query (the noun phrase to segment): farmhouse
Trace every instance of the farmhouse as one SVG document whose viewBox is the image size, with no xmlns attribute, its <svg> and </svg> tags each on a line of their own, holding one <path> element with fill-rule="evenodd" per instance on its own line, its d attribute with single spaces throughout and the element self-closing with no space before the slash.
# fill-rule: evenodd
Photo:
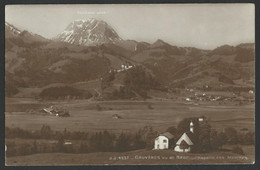
<svg viewBox="0 0 260 170">
<path fill-rule="evenodd" d="M 160 134 L 155 140 L 154 145 L 154 149 L 169 149 L 170 147 L 174 136 L 170 133 L 168 132 L 167 132 Z"/>
<path fill-rule="evenodd" d="M 183 133 L 183 134 L 176 143 L 176 145 L 174 149 L 174 151 L 181 152 L 190 152 L 195 143 L 194 142 L 195 135 L 194 134 L 194 126 L 192 120 L 190 123 L 190 131 L 188 132 Z M 199 121 L 203 121 L 202 117 Z"/>
<path fill-rule="evenodd" d="M 52 106 L 48 108 L 43 108 L 43 110 L 45 113 L 49 113 L 48 114 L 57 116 L 62 117 L 69 117 L 70 116 L 68 111 L 66 110 L 59 110 L 53 106 Z"/>
<path fill-rule="evenodd" d="M 121 119 L 121 116 L 117 115 L 119 114 L 115 114 L 111 116 L 115 119 Z"/>
</svg>

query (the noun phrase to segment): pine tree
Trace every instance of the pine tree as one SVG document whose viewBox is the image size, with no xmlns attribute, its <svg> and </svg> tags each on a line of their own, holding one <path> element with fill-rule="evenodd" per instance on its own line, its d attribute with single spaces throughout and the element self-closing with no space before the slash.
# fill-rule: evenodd
<svg viewBox="0 0 260 170">
<path fill-rule="evenodd" d="M 32 150 L 33 153 L 37 153 L 38 149 L 36 140 L 34 140 Z"/>
<path fill-rule="evenodd" d="M 65 151 L 64 148 L 65 150 L 64 144 L 65 140 L 64 142 L 64 138 L 65 137 L 61 136 L 58 141 L 57 145 L 59 153 L 60 152 Z"/>
<path fill-rule="evenodd" d="M 120 152 L 128 151 L 130 147 L 128 138 L 127 137 L 125 133 L 124 135 L 123 131 L 119 136 L 116 142 L 116 149 L 119 153 Z"/>
<path fill-rule="evenodd" d="M 133 149 L 142 149 L 146 147 L 146 144 L 142 139 L 140 132 L 139 132 L 135 134 L 133 141 Z"/>
</svg>

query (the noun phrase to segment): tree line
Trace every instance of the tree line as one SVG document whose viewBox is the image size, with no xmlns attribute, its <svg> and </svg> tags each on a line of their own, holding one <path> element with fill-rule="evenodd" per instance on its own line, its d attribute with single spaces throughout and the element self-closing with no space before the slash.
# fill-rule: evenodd
<svg viewBox="0 0 260 170">
<path fill-rule="evenodd" d="M 7 142 L 8 151 L 7 152 L 7 156 L 13 156 L 31 154 L 35 153 L 54 152 L 83 153 L 98 152 L 123 152 L 141 149 L 152 149 L 154 146 L 154 140 L 160 134 L 151 127 L 146 126 L 133 133 L 125 132 L 117 133 L 106 131 L 94 132 L 68 131 L 66 128 L 62 131 L 53 131 L 50 126 L 44 124 L 40 130 L 32 131 L 27 130 L 16 127 L 15 128 L 5 127 L 5 137 L 8 139 L 17 138 L 32 139 L 35 141 L 24 144 L 17 144 L 14 142 Z M 227 127 L 223 131 L 219 132 L 211 128 L 209 122 L 205 120 L 203 123 L 199 123 L 196 117 L 183 119 L 176 127 L 174 126 L 169 127 L 166 131 L 171 133 L 174 137 L 170 149 L 174 148 L 177 141 L 183 133 L 189 131 L 189 124 L 192 119 L 194 126 L 194 131 L 195 137 L 193 141 L 196 145 L 191 152 L 199 153 L 221 150 L 223 145 L 251 145 L 255 143 L 254 133 L 249 131 L 244 127 L 240 132 L 231 127 Z M 57 141 L 54 143 L 48 143 L 36 142 L 44 139 Z M 71 145 L 65 145 L 65 141 L 72 141 Z M 241 152 L 241 148 L 235 148 L 237 152 Z"/>
<path fill-rule="evenodd" d="M 70 132 L 65 127 L 64 131 L 53 131 L 50 126 L 44 124 L 40 130 L 36 131 L 32 131 L 26 130 L 19 128 L 12 128 L 6 127 L 6 139 L 14 138 L 18 138 L 33 139 L 33 142 L 29 142 L 22 144 L 16 144 L 16 141 L 11 142 L 7 142 L 7 156 L 12 156 L 25 155 L 37 153 L 55 152 L 78 153 L 103 152 L 123 152 L 147 148 L 152 149 L 153 147 L 153 141 L 158 133 L 159 132 L 154 131 L 152 127 L 147 126 L 139 130 L 135 133 L 122 132 L 118 134 L 106 131 L 94 132 L 91 133 L 87 132 L 78 132 L 80 131 Z M 54 143 L 49 143 L 37 142 L 43 139 L 47 139 L 57 141 Z M 66 145 L 64 141 L 72 141 L 72 145 Z"/>
</svg>

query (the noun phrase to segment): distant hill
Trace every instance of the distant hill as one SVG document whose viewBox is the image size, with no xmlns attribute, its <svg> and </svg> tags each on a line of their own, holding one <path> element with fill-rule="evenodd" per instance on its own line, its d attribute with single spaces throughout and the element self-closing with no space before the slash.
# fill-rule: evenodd
<svg viewBox="0 0 260 170">
<path fill-rule="evenodd" d="M 110 71 L 116 71 L 115 79 L 107 85 L 104 91 L 110 91 L 121 85 L 125 75 L 121 70 L 123 65 L 128 66 L 140 66 L 163 86 L 170 89 L 190 87 L 193 88 L 201 88 L 206 85 L 210 86 L 216 90 L 233 87 L 238 88 L 254 88 L 254 81 L 255 77 L 254 68 L 255 55 L 254 48 L 254 43 L 245 43 L 234 46 L 224 45 L 212 50 L 204 50 L 191 47 L 178 47 L 170 44 L 159 39 L 155 42 L 151 44 L 144 42 L 139 42 L 132 40 L 122 40 L 118 35 L 113 28 L 103 21 L 93 19 L 79 20 L 73 22 L 60 34 L 53 40 L 49 40 L 28 31 L 22 31 L 9 23 L 5 23 L 5 45 L 6 83 L 12 84 L 10 96 L 20 87 L 42 87 L 54 83 L 69 83 L 86 82 L 104 78 Z"/>
<path fill-rule="evenodd" d="M 25 30 L 23 31 L 10 24 L 7 22 L 5 22 L 5 37 L 6 41 L 7 49 L 11 48 L 13 45 L 24 46 L 28 47 L 31 46 L 35 46 L 38 44 L 45 42 L 49 41 L 48 40 L 41 36 L 36 34 L 31 33 Z"/>
</svg>

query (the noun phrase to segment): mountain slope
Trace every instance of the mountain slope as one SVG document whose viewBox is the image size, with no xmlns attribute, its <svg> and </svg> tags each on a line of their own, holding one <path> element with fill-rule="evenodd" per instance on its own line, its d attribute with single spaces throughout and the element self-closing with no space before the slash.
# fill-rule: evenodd
<svg viewBox="0 0 260 170">
<path fill-rule="evenodd" d="M 48 40 L 43 37 L 39 35 L 33 33 L 27 32 L 29 31 L 23 30 L 23 31 L 10 24 L 7 22 L 5 22 L 5 38 L 7 39 L 11 39 L 16 38 L 21 39 L 25 42 L 28 43 L 37 42 L 46 41 Z"/>
<path fill-rule="evenodd" d="M 5 38 L 11 38 L 16 37 L 20 35 L 22 31 L 12 25 L 7 22 L 5 22 Z"/>
<path fill-rule="evenodd" d="M 131 52 L 112 43 L 108 43 L 95 46 L 80 46 L 64 42 L 48 41 L 45 39 L 36 39 L 40 37 L 27 31 L 22 31 L 10 24 L 6 23 L 6 34 L 5 59 L 5 69 L 8 74 L 5 81 L 9 84 L 15 84 L 20 87 L 29 86 L 43 86 L 52 83 L 70 83 L 86 81 L 98 79 L 108 72 L 112 69 L 120 69 L 122 64 L 133 62 L 128 58 L 131 54 Z"/>
<path fill-rule="evenodd" d="M 139 42 L 132 40 L 123 40 L 118 36 L 114 30 L 103 21 L 92 19 L 86 20 L 77 20 L 70 24 L 65 32 L 61 33 L 55 40 L 47 40 L 35 34 L 26 31 L 22 31 L 10 24 L 6 23 L 5 60 L 6 82 L 11 89 L 9 94 L 12 94 L 16 87 L 39 87 L 54 83 L 68 83 L 87 82 L 91 80 L 100 80 L 106 76 L 110 71 L 115 71 L 115 79 L 107 84 L 107 89 L 103 91 L 110 91 L 121 86 L 127 71 L 123 70 L 123 65 L 128 67 L 139 66 L 143 67 L 146 73 L 158 80 L 161 85 L 170 89 L 190 87 L 199 89 L 208 84 L 213 89 L 217 90 L 221 87 L 239 87 L 254 88 L 254 61 L 255 57 L 254 48 L 254 43 L 246 44 L 241 44 L 237 46 L 224 45 L 213 50 L 203 50 L 191 47 L 178 47 L 159 40 L 151 44 L 144 42 Z M 15 84 L 15 88 L 10 86 Z"/>
</svg>

